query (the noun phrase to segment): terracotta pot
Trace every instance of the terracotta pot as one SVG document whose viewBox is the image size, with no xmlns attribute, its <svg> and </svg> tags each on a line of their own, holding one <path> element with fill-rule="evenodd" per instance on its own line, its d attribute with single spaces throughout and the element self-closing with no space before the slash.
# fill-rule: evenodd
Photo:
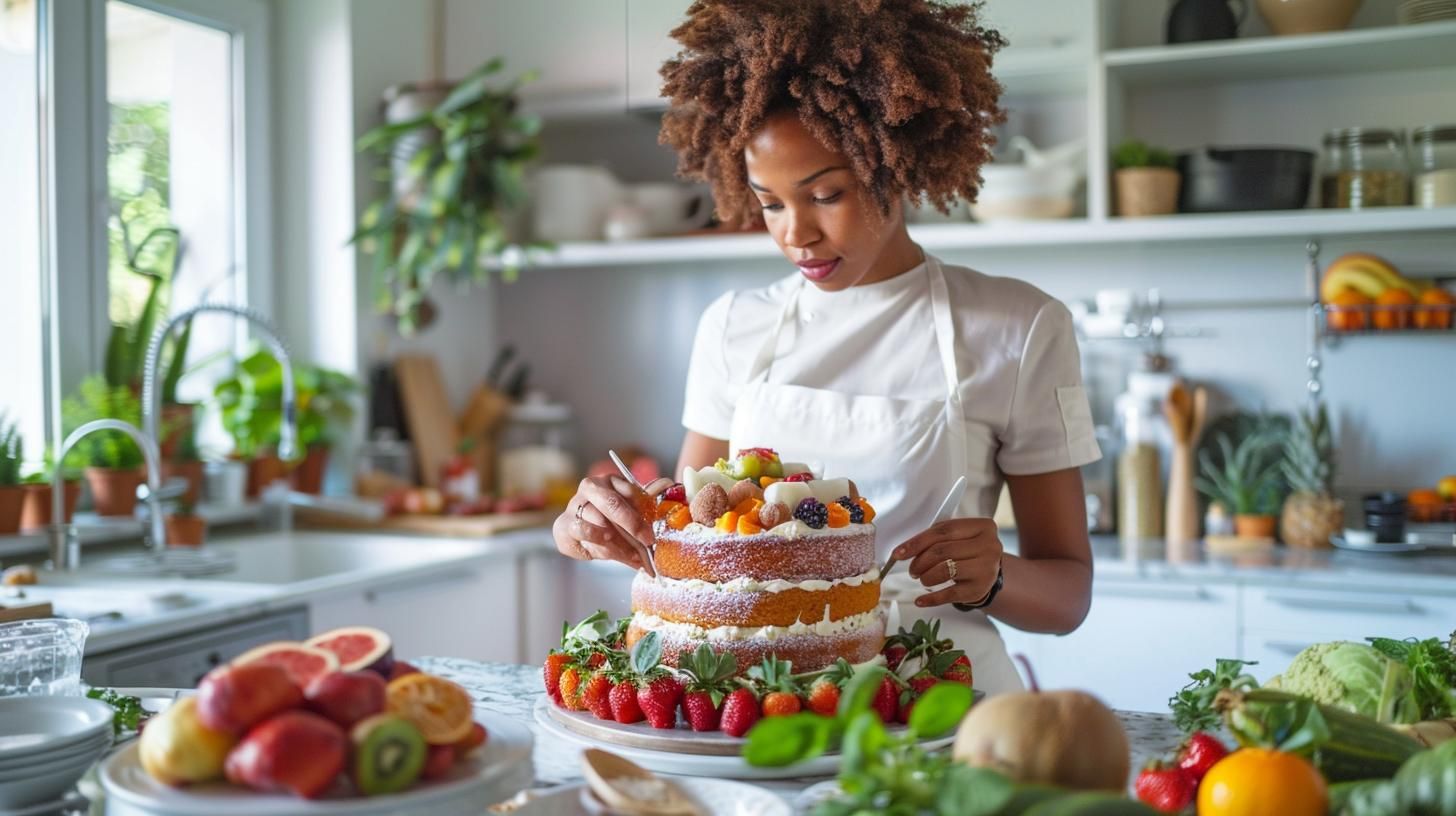
<svg viewBox="0 0 1456 816">
<path fill-rule="evenodd" d="M 1235 534 L 1239 538 L 1248 539 L 1273 538 L 1277 522 L 1277 517 L 1273 515 L 1255 515 L 1237 514 L 1234 519 Z"/>
<path fill-rule="evenodd" d="M 207 525 L 204 518 L 197 515 L 182 515 L 170 514 L 164 518 L 167 547 L 201 547 L 205 542 Z"/>
<path fill-rule="evenodd" d="M 162 478 L 163 482 L 175 477 L 185 478 L 188 482 L 188 488 L 181 498 L 184 503 L 195 506 L 201 499 L 202 488 L 204 476 L 204 463 L 199 460 L 178 462 L 167 461 L 162 464 Z"/>
<path fill-rule="evenodd" d="M 1123 217 L 1139 217 L 1172 214 L 1176 212 L 1181 177 L 1175 169 L 1160 167 L 1136 167 L 1116 170 L 1114 175 L 1117 209 L 1117 215 Z"/>
<path fill-rule="evenodd" d="M 136 492 L 139 485 L 144 481 L 145 473 L 144 468 L 113 468 L 87 467 L 84 473 L 91 496 L 94 510 L 101 517 L 128 517 L 134 515 L 137 501 Z"/>
<path fill-rule="evenodd" d="M 247 462 L 248 468 L 248 473 L 246 494 L 248 498 L 257 498 L 265 487 L 276 481 L 285 477 L 287 472 L 286 465 L 276 454 L 270 453 L 259 455 Z"/>
<path fill-rule="evenodd" d="M 195 405 L 186 403 L 164 404 L 161 409 L 159 429 L 161 433 L 159 444 L 160 455 L 165 460 L 175 459 L 182 439 L 193 430 L 195 412 Z"/>
<path fill-rule="evenodd" d="M 42 529 L 51 523 L 51 486 L 49 482 L 37 484 L 27 484 L 22 486 L 23 495 L 20 526 L 22 530 Z M 74 516 L 75 510 L 81 492 L 81 485 L 79 480 L 69 480 L 64 483 L 65 487 L 64 505 L 65 519 L 68 523 Z"/>
<path fill-rule="evenodd" d="M 16 533 L 20 528 L 20 519 L 24 493 L 23 488 L 19 485 L 12 486 L 0 486 L 0 535 L 7 535 Z"/>
<path fill-rule="evenodd" d="M 305 458 L 298 464 L 291 475 L 292 483 L 295 489 L 303 493 L 316 494 L 321 492 L 329 455 L 329 448 L 325 445 L 313 445 L 308 448 Z"/>
<path fill-rule="evenodd" d="M 1276 36 L 1335 31 L 1347 28 L 1361 5 L 1363 0 L 1258 0 L 1257 6 L 1261 16 Z"/>
</svg>

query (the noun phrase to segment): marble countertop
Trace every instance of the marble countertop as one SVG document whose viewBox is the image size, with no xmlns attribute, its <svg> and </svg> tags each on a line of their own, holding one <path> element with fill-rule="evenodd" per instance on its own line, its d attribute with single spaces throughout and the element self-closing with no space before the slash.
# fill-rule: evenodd
<svg viewBox="0 0 1456 816">
<path fill-rule="evenodd" d="M 532 709 L 542 692 L 540 667 L 515 664 L 489 663 L 451 658 L 423 658 L 412 662 L 420 668 L 456 681 L 468 690 L 480 708 L 525 723 L 534 735 L 533 763 L 537 787 L 553 787 L 582 781 L 579 768 L 580 747 L 542 731 L 535 722 Z M 1182 739 L 1169 715 L 1138 712 L 1117 712 L 1130 739 L 1133 772 L 1151 759 L 1169 754 Z M 822 781 L 826 777 L 805 777 L 795 779 L 753 782 L 788 798 L 796 797 L 806 786 Z"/>
</svg>

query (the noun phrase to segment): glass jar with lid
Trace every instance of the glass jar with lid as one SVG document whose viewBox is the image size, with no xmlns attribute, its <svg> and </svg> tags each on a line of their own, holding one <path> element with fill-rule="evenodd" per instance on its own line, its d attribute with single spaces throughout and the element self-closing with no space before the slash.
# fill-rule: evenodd
<svg viewBox="0 0 1456 816">
<path fill-rule="evenodd" d="M 1422 207 L 1456 206 L 1456 124 L 1423 126 L 1413 130 L 1411 140 L 1411 163 L 1413 171 L 1413 203 Z"/>
<path fill-rule="evenodd" d="M 1404 130 L 1361 128 L 1331 130 L 1324 137 L 1323 167 L 1321 177 L 1321 203 L 1324 208 L 1358 208 L 1409 205 L 1409 172 L 1406 157 Z"/>
</svg>

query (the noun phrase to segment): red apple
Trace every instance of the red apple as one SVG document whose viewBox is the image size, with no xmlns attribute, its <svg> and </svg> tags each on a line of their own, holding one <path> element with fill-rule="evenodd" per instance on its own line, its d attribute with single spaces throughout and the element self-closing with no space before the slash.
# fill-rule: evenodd
<svg viewBox="0 0 1456 816">
<path fill-rule="evenodd" d="M 310 683 L 305 693 L 305 705 L 309 710 L 321 715 L 346 729 L 350 728 L 359 721 L 384 711 L 386 700 L 386 682 L 377 672 L 365 670 L 353 672 L 333 672 L 320 676 Z"/>
<path fill-rule="evenodd" d="M 456 760 L 454 745 L 433 745 L 429 747 L 429 752 L 424 766 L 421 772 L 421 778 L 431 780 L 438 779 L 448 775 Z"/>
<path fill-rule="evenodd" d="M 227 756 L 224 771 L 228 781 L 263 791 L 286 791 L 305 798 L 315 798 L 329 788 L 346 765 L 349 742 L 345 732 L 333 722 L 308 712 L 290 711 L 267 720 L 253 728 Z"/>
<path fill-rule="evenodd" d="M 455 756 L 457 760 L 464 758 L 481 746 L 487 741 L 487 733 L 483 725 L 477 722 L 473 724 L 471 732 L 463 739 L 453 745 Z"/>
<path fill-rule="evenodd" d="M 240 735 L 258 723 L 281 712 L 298 707 L 303 703 L 303 694 L 284 668 L 276 664 L 251 663 L 237 666 L 225 666 L 208 673 L 199 684 L 197 710 L 199 721 L 209 729 Z"/>
<path fill-rule="evenodd" d="M 420 670 L 405 661 L 397 660 L 393 663 L 388 680 L 392 680 L 409 674 L 420 673 Z"/>
</svg>

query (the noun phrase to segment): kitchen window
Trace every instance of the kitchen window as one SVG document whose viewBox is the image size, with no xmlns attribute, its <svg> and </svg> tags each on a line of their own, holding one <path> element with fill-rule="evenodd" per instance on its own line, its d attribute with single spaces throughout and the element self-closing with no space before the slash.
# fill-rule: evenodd
<svg viewBox="0 0 1456 816">
<path fill-rule="evenodd" d="M 250 305 L 271 314 L 268 57 L 270 5 L 264 0 L 67 0 L 10 0 L 40 6 L 51 52 L 46 64 L 51 92 L 51 161 L 54 195 L 51 269 L 57 270 L 55 308 L 61 394 L 69 394 L 85 376 L 103 371 L 116 380 L 115 358 L 107 353 L 113 325 L 136 326 L 156 285 L 156 323 L 205 300 Z M 177 399 L 193 402 L 209 397 L 213 380 L 231 369 L 231 358 L 249 336 L 246 327 L 216 314 L 195 320 Z"/>
</svg>

